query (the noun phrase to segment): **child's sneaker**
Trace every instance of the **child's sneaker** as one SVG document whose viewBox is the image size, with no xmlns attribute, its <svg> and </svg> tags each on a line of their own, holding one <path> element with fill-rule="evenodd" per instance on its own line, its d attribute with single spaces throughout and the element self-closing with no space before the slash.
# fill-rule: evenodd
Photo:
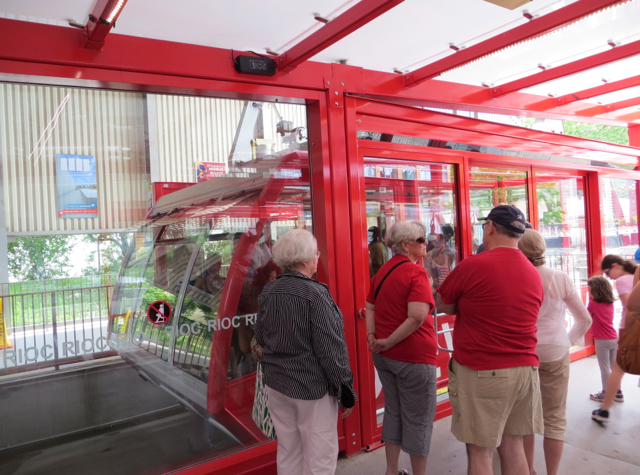
<svg viewBox="0 0 640 475">
<path fill-rule="evenodd" d="M 614 396 L 614 401 L 617 402 L 624 402 L 624 398 L 623 394 L 621 390 L 618 390 L 618 391 L 615 397 Z"/>
<path fill-rule="evenodd" d="M 609 413 L 608 411 L 601 408 L 597 409 L 592 412 L 592 420 L 599 422 L 608 422 L 609 418 Z"/>
<path fill-rule="evenodd" d="M 604 391 L 602 391 L 594 394 L 590 394 L 590 399 L 595 401 L 602 402 L 604 399 Z"/>
</svg>

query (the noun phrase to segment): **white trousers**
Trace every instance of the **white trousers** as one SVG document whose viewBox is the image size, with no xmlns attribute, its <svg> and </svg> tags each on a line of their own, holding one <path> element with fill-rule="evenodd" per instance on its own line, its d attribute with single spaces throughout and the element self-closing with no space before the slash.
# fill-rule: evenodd
<svg viewBox="0 0 640 475">
<path fill-rule="evenodd" d="M 317 400 L 304 400 L 291 398 L 267 386 L 268 401 L 267 405 L 275 428 L 278 442 L 277 455 L 277 463 L 278 475 L 334 475 L 336 470 L 338 453 L 338 441 L 337 430 L 338 408 L 337 398 L 327 395 Z"/>
</svg>

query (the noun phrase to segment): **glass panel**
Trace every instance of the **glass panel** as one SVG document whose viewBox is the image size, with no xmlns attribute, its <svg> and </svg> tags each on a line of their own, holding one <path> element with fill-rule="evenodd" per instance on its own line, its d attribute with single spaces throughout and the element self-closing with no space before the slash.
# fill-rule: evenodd
<svg viewBox="0 0 640 475">
<path fill-rule="evenodd" d="M 0 265 L 0 390 L 3 412 L 0 436 L 0 473 L 160 474 L 173 472 L 266 442 L 251 417 L 256 375 L 251 338 L 259 291 L 271 277 L 270 246 L 287 228 L 312 228 L 310 175 L 306 136 L 306 108 L 302 105 L 4 83 L 0 87 L 1 201 L 0 256 L 8 256 L 8 265 Z M 147 218 L 151 206 L 170 203 L 150 224 Z"/>
<path fill-rule="evenodd" d="M 478 218 L 487 216 L 491 209 L 497 205 L 506 204 L 514 205 L 521 210 L 529 222 L 528 209 L 527 178 L 527 172 L 518 170 L 502 169 L 483 167 L 470 167 L 469 177 L 471 212 L 471 221 L 473 228 L 473 249 L 474 253 L 481 249 L 483 235 L 482 226 L 483 221 L 478 221 Z"/>
<path fill-rule="evenodd" d="M 638 234 L 637 189 L 637 181 L 620 179 L 603 178 L 601 182 L 601 199 L 603 214 L 605 242 L 605 254 L 612 254 L 621 256 L 625 259 L 634 262 L 634 254 L 639 245 Z M 614 323 L 618 327 L 622 314 L 622 307 L 618 298 L 614 303 L 615 311 Z"/>
<path fill-rule="evenodd" d="M 427 271 L 434 289 L 438 287 L 456 264 L 458 257 L 456 229 L 457 221 L 455 167 L 449 164 L 414 162 L 365 157 L 364 166 L 369 260 L 371 277 L 378 272 L 380 268 L 392 255 L 391 251 L 384 243 L 387 230 L 398 220 L 416 219 L 424 223 L 427 229 L 428 237 L 427 256 L 422 263 Z M 449 354 L 440 351 L 438 364 L 441 376 L 438 381 L 439 394 L 445 393 L 448 379 L 446 369 Z M 376 414 L 378 424 L 381 424 L 384 413 L 384 396 L 380 382 L 376 373 L 375 388 Z M 443 335 L 438 339 L 442 347 L 447 345 L 447 339 Z"/>
<path fill-rule="evenodd" d="M 539 230 L 545 239 L 547 248 L 546 253 L 546 265 L 551 268 L 561 270 L 569 275 L 577 290 L 586 305 L 588 292 L 587 281 L 589 277 L 585 215 L 584 178 L 578 177 L 570 177 L 561 173 L 553 172 L 536 172 L 536 191 L 538 210 Z M 574 323 L 571 314 L 566 312 L 565 326 L 569 331 Z"/>
</svg>

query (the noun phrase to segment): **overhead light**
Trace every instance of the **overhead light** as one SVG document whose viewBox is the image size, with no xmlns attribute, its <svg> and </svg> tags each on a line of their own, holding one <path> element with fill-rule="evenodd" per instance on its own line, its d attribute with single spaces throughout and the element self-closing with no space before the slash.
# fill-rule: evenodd
<svg viewBox="0 0 640 475">
<path fill-rule="evenodd" d="M 513 10 L 533 0 L 483 0 L 492 3 L 501 7 Z"/>
<path fill-rule="evenodd" d="M 117 18 L 125 4 L 127 0 L 110 0 L 108 4 L 105 9 L 102 17 L 106 23 L 110 24 L 114 22 Z"/>
<path fill-rule="evenodd" d="M 116 20 L 127 2 L 127 0 L 97 0 L 92 12 L 89 16 L 89 22 L 87 23 L 83 37 L 83 46 L 88 49 L 101 50 L 104 45 L 105 39 L 108 34 L 115 25 Z"/>
</svg>

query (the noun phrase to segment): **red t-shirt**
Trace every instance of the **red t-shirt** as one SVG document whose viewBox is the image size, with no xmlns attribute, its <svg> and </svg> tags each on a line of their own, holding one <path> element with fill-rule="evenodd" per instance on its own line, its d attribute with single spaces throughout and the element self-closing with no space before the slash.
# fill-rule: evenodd
<svg viewBox="0 0 640 475">
<path fill-rule="evenodd" d="M 453 334 L 454 351 L 453 356 L 458 363 L 474 370 L 486 370 L 525 366 L 539 366 L 539 360 L 535 350 L 537 344 L 536 323 L 544 295 L 540 274 L 519 249 L 499 247 L 465 259 L 457 266 L 438 289 L 443 302 L 450 304 L 457 302 L 458 311 Z"/>
<path fill-rule="evenodd" d="M 609 340 L 618 339 L 618 335 L 613 325 L 614 309 L 614 303 L 602 303 L 591 300 L 587 307 L 593 318 L 591 329 L 591 337 L 595 339 L 607 339 Z"/>
<path fill-rule="evenodd" d="M 383 265 L 377 274 L 372 278 L 367 301 L 375 306 L 376 337 L 380 339 L 389 337 L 407 318 L 407 303 L 412 302 L 427 302 L 433 308 L 435 304 L 427 272 L 423 267 L 410 262 L 397 267 L 384 282 L 376 299 L 375 292 L 382 280 L 395 265 L 404 260 L 408 261 L 407 257 L 400 255 L 396 255 Z M 406 338 L 387 351 L 380 354 L 386 358 L 411 363 L 436 364 L 437 347 L 435 333 L 433 326 L 433 317 L 429 314 L 422 325 Z"/>
</svg>

